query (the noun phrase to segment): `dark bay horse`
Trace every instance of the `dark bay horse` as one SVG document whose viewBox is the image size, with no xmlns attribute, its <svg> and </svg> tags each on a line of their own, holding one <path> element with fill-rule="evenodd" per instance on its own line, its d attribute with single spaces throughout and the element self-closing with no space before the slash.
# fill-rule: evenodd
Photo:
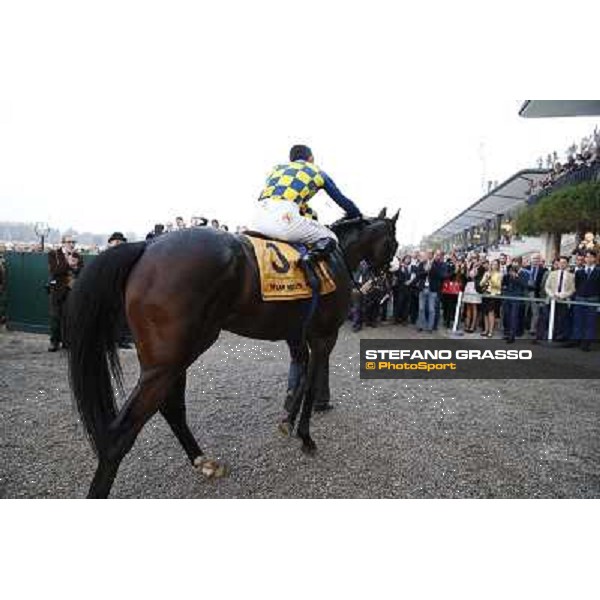
<svg viewBox="0 0 600 600">
<path fill-rule="evenodd" d="M 258 269 L 253 249 L 247 238 L 204 227 L 165 234 L 150 242 L 123 244 L 107 250 L 82 271 L 71 294 L 69 312 L 69 361 L 71 385 L 81 418 L 98 458 L 98 466 L 89 490 L 89 497 L 107 497 L 121 461 L 131 448 L 143 425 L 158 412 L 165 418 L 192 463 L 209 477 L 223 475 L 223 466 L 205 458 L 186 421 L 185 394 L 187 368 L 215 342 L 222 329 L 257 340 L 287 340 L 292 356 L 286 418 L 281 427 L 291 433 L 298 412 L 300 416 L 297 430 L 304 452 L 313 452 L 316 447 L 309 430 L 314 398 L 329 393 L 328 374 L 329 356 L 337 340 L 338 330 L 348 314 L 351 283 L 350 274 L 364 258 L 375 268 L 384 268 L 390 262 L 397 247 L 395 228 L 398 213 L 392 218 L 386 218 L 384 209 L 378 217 L 338 221 L 330 227 L 339 237 L 340 248 L 333 272 L 337 287 L 335 292 L 322 296 L 304 336 L 302 328 L 311 300 L 263 302 L 260 295 Z M 116 406 L 111 374 L 121 391 L 121 371 L 116 344 L 124 310 L 134 339 L 140 365 L 139 380 L 120 410 Z"/>
</svg>

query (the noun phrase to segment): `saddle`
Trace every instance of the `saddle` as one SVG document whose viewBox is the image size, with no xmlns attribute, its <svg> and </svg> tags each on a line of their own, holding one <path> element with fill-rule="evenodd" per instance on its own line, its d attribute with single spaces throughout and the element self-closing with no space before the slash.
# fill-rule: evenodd
<svg viewBox="0 0 600 600">
<path fill-rule="evenodd" d="M 302 244 L 294 244 L 266 238 L 258 235 L 253 232 L 248 232 L 243 235 L 250 241 L 254 250 L 259 270 L 261 294 L 263 301 L 288 301 L 312 298 L 313 292 L 303 270 L 298 264 L 299 258 L 308 251 L 308 247 Z M 315 269 L 320 281 L 320 295 L 326 295 L 335 291 L 336 285 L 332 275 L 331 268 L 323 259 L 316 264 Z"/>
</svg>

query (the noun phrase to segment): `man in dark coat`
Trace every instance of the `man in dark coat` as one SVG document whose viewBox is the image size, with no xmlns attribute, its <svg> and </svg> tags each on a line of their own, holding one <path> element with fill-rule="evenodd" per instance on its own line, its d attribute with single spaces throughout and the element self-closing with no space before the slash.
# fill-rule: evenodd
<svg viewBox="0 0 600 600">
<path fill-rule="evenodd" d="M 394 323 L 407 324 L 409 318 L 410 302 L 410 285 L 416 276 L 416 267 L 411 267 L 411 257 L 406 254 L 398 270 L 394 273 L 393 290 L 394 299 L 393 303 L 394 309 Z"/>
<path fill-rule="evenodd" d="M 48 263 L 50 279 L 48 284 L 49 294 L 50 342 L 49 351 L 54 352 L 58 350 L 61 343 L 64 349 L 69 346 L 66 337 L 67 299 L 76 277 L 83 266 L 83 260 L 81 256 L 75 249 L 75 241 L 71 235 L 62 237 L 62 247 L 56 250 L 50 250 L 48 254 Z"/>
<path fill-rule="evenodd" d="M 579 302 L 594 303 L 600 303 L 600 269 L 597 265 L 597 258 L 595 250 L 588 250 L 585 255 L 585 266 L 575 272 L 575 301 Z M 581 349 L 588 352 L 591 348 L 591 342 L 595 340 L 598 314 L 597 307 L 576 304 L 573 311 L 573 341 L 572 345 L 581 344 Z"/>
<path fill-rule="evenodd" d="M 352 290 L 350 314 L 353 330 L 358 332 L 362 329 L 366 304 L 366 295 L 372 285 L 370 282 L 373 276 L 371 269 L 366 261 L 362 260 L 354 274 L 354 278 L 356 282 L 360 287 L 360 291 L 356 290 Z"/>
<path fill-rule="evenodd" d="M 502 279 L 502 294 L 514 298 L 518 298 L 525 297 L 529 286 L 529 272 L 522 268 L 522 262 L 520 258 L 515 258 Z M 508 343 L 514 343 L 516 338 L 520 331 L 522 320 L 522 303 L 518 300 L 505 300 L 503 307 L 505 318 L 505 328 L 504 337 Z"/>
</svg>

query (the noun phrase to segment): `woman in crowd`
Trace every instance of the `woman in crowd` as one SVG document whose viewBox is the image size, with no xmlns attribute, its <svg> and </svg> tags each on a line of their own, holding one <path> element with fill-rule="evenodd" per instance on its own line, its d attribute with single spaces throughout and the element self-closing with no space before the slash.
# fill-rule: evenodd
<svg viewBox="0 0 600 600">
<path fill-rule="evenodd" d="M 496 318 L 500 317 L 500 300 L 493 296 L 500 296 L 502 291 L 502 275 L 500 269 L 500 264 L 498 260 L 493 260 L 489 269 L 485 271 L 480 284 L 481 292 L 489 296 L 484 298 L 482 304 L 484 320 L 484 330 L 481 334 L 482 337 L 492 338 L 495 327 Z"/>
<path fill-rule="evenodd" d="M 549 315 L 549 304 L 541 304 L 540 307 L 536 330 L 536 340 L 538 341 L 547 339 Z M 560 261 L 559 258 L 555 258 L 552 262 L 551 269 L 546 269 L 541 281 L 540 288 L 539 297 L 545 299 L 549 298 L 546 289 L 546 283 L 551 272 L 558 270 Z"/>
<path fill-rule="evenodd" d="M 467 281 L 465 287 L 463 300 L 465 307 L 465 324 L 464 329 L 465 333 L 473 333 L 477 326 L 479 311 L 479 306 L 482 302 L 482 298 L 479 289 L 480 284 L 484 271 L 483 265 L 479 262 L 479 258 L 476 254 L 474 258 L 467 267 Z"/>
<path fill-rule="evenodd" d="M 461 261 L 457 261 L 448 278 L 444 280 L 441 291 L 441 298 L 444 323 L 445 327 L 450 329 L 455 313 L 459 294 L 464 288 L 466 277 L 464 263 Z"/>
</svg>

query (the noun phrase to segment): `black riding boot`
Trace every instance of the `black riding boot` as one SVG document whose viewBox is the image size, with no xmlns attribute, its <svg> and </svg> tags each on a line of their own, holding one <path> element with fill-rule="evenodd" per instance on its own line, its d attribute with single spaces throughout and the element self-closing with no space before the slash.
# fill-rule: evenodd
<svg viewBox="0 0 600 600">
<path fill-rule="evenodd" d="M 326 260 L 333 252 L 337 246 L 336 240 L 332 238 L 322 238 L 317 240 L 306 254 L 299 259 L 299 264 L 305 274 L 312 289 L 320 292 L 320 280 L 315 269 L 316 264 L 320 260 Z"/>
</svg>

